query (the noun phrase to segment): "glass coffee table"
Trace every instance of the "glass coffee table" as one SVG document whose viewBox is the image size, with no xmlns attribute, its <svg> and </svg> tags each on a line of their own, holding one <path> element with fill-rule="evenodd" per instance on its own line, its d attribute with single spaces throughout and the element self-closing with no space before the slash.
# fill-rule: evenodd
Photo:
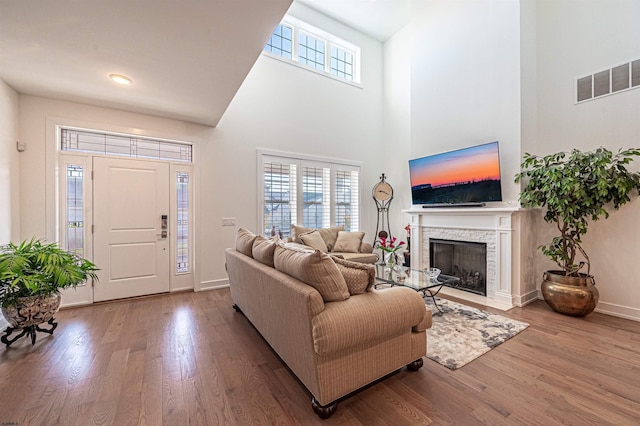
<svg viewBox="0 0 640 426">
<path fill-rule="evenodd" d="M 376 276 L 377 282 L 375 286 L 381 285 L 402 286 L 411 288 L 422 294 L 425 297 L 430 297 L 438 311 L 442 312 L 437 304 L 435 297 L 445 285 L 454 288 L 460 283 L 460 279 L 456 277 L 441 274 L 435 279 L 428 279 L 422 270 L 413 269 L 402 266 L 396 266 L 392 272 L 387 265 L 376 264 Z"/>
</svg>

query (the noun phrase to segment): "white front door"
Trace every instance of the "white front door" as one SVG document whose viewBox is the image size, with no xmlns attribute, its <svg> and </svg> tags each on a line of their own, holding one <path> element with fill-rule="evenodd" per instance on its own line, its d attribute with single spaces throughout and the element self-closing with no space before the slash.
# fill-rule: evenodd
<svg viewBox="0 0 640 426">
<path fill-rule="evenodd" d="M 169 164 L 160 162 L 94 157 L 93 164 L 93 192 L 94 262 L 100 269 L 98 273 L 99 281 L 94 284 L 94 301 L 100 301 L 166 292 L 170 291 L 170 248 L 168 235 L 169 205 Z"/>
</svg>

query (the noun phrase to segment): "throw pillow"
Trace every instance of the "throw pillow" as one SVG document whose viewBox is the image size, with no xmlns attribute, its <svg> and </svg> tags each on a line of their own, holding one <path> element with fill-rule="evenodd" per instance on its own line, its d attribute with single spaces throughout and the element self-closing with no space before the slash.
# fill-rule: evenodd
<svg viewBox="0 0 640 426">
<path fill-rule="evenodd" d="M 349 299 L 349 291 L 346 283 L 336 264 L 327 254 L 317 250 L 310 252 L 291 249 L 284 246 L 277 245 L 275 251 L 274 260 L 275 268 L 280 271 L 289 275 L 315 288 L 320 294 L 325 302 L 338 301 Z"/>
<path fill-rule="evenodd" d="M 299 236 L 302 241 L 304 245 L 314 248 L 326 253 L 328 250 L 327 246 L 325 242 L 318 231 L 319 230 L 315 230 L 310 232 L 302 234 Z"/>
<path fill-rule="evenodd" d="M 272 237 L 268 239 L 260 235 L 256 237 L 253 243 L 252 250 L 252 254 L 254 259 L 264 264 L 269 266 L 274 267 L 274 255 L 276 246 L 280 241 L 279 236 Z"/>
<path fill-rule="evenodd" d="M 253 257 L 252 253 L 252 249 L 255 238 L 256 240 L 256 235 L 252 233 L 252 232 L 242 228 L 239 228 L 237 232 L 236 239 L 235 247 L 236 251 L 240 252 L 250 257 Z"/>
<path fill-rule="evenodd" d="M 334 252 L 359 253 L 361 243 L 364 236 L 364 232 L 356 232 L 340 231 L 333 249 Z"/>
<path fill-rule="evenodd" d="M 336 241 L 339 231 L 344 231 L 344 226 L 334 226 L 336 227 L 322 228 L 317 229 L 320 234 L 326 245 L 328 250 L 326 251 L 333 251 L 333 247 Z M 300 235 L 317 230 L 313 228 L 308 228 L 299 226 L 292 224 L 292 242 L 299 243 L 303 243 L 301 239 L 300 240 Z"/>
<path fill-rule="evenodd" d="M 371 290 L 371 288 L 375 285 L 376 275 L 375 266 L 370 264 L 366 264 L 355 262 L 345 260 L 333 255 L 333 259 L 344 278 L 346 282 L 350 295 L 355 295 L 364 293 Z"/>
<path fill-rule="evenodd" d="M 298 226 L 294 224 L 292 224 L 292 242 L 296 243 L 303 244 L 302 240 L 300 239 L 300 235 L 306 233 L 310 232 L 314 230 L 313 228 L 309 228 Z"/>
<path fill-rule="evenodd" d="M 340 231 L 344 231 L 344 226 L 337 226 L 335 227 L 324 228 L 318 229 L 318 231 L 325 242 L 329 251 L 332 251 L 339 233 Z"/>
</svg>

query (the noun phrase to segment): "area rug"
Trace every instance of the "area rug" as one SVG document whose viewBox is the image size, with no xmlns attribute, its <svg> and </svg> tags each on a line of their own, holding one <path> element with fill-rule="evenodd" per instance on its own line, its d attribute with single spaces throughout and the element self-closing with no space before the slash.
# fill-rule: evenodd
<svg viewBox="0 0 640 426">
<path fill-rule="evenodd" d="M 430 297 L 425 297 L 425 303 L 432 312 L 433 326 L 428 330 L 427 349 L 427 357 L 452 370 L 459 368 L 486 353 L 517 334 L 527 328 L 529 324 L 444 299 L 436 298 L 437 303 L 442 312 L 438 312 Z"/>
</svg>

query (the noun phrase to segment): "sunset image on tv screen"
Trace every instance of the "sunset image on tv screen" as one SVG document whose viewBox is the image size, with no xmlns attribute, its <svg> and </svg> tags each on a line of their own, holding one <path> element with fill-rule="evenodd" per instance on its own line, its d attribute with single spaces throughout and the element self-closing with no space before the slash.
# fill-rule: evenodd
<svg viewBox="0 0 640 426">
<path fill-rule="evenodd" d="M 498 142 L 494 142 L 485 144 L 410 160 L 410 175 L 413 200 L 413 204 L 479 202 L 492 201 L 501 201 L 500 170 Z"/>
</svg>

